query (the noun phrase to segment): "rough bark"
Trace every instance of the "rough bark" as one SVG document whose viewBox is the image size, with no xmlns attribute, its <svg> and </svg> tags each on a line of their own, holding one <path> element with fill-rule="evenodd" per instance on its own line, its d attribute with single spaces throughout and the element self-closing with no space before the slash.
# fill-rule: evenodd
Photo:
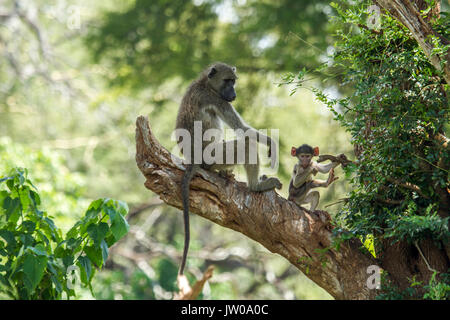
<svg viewBox="0 0 450 320">
<path fill-rule="evenodd" d="M 392 15 L 409 30 L 432 64 L 439 71 L 443 72 L 443 76 L 448 85 L 450 82 L 450 50 L 440 56 L 433 53 L 435 46 L 431 40 L 431 37 L 438 37 L 443 45 L 450 44 L 449 39 L 447 39 L 433 30 L 429 22 L 435 17 L 439 15 L 440 9 L 440 5 L 439 0 L 437 5 L 432 9 L 426 17 L 422 17 L 420 10 L 426 9 L 427 5 L 425 1 L 421 0 L 373 0 L 376 4 L 382 7 Z"/>
<path fill-rule="evenodd" d="M 367 267 L 377 263 L 370 255 L 361 252 L 361 242 L 354 240 L 342 243 L 339 249 L 323 250 L 332 244 L 331 233 L 328 229 L 329 225 L 313 214 L 303 210 L 294 203 L 283 198 L 274 191 L 259 193 L 249 192 L 245 183 L 224 178 L 213 172 L 203 170 L 191 180 L 190 211 L 224 227 L 240 232 L 261 244 L 273 253 L 280 254 L 312 280 L 337 299 L 373 299 L 377 292 L 367 288 Z M 182 209 L 180 184 L 184 170 L 183 166 L 172 161 L 175 157 L 162 147 L 151 132 L 148 121 L 145 117 L 139 116 L 136 123 L 136 163 L 146 179 L 145 186 L 160 196 L 166 204 Z"/>
<path fill-rule="evenodd" d="M 411 286 L 412 279 L 427 285 L 434 271 L 441 273 L 447 272 L 449 266 L 449 262 L 446 256 L 445 250 L 438 248 L 433 241 L 426 239 L 415 245 L 411 245 L 404 241 L 400 241 L 394 244 L 387 240 L 381 240 L 382 247 L 377 256 L 381 261 L 381 267 L 388 272 L 393 283 L 398 286 L 401 291 Z M 418 286 L 417 290 L 419 295 L 423 295 L 426 291 L 422 288 Z M 422 251 L 423 257 L 419 251 Z"/>
</svg>

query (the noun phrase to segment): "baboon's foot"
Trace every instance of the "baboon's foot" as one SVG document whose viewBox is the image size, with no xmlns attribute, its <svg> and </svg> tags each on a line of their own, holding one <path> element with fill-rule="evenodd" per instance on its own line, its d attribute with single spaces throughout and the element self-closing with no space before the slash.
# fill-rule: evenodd
<svg viewBox="0 0 450 320">
<path fill-rule="evenodd" d="M 269 190 L 277 189 L 281 189 L 282 185 L 279 179 L 274 177 L 267 178 L 267 176 L 263 181 L 261 177 L 259 182 L 254 186 L 249 186 L 250 191 L 259 192 L 263 192 Z"/>
</svg>

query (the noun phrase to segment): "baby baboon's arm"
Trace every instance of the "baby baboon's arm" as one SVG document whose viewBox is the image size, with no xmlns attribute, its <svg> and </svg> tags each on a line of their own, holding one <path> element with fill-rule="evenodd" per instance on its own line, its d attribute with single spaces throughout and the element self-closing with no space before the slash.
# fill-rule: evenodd
<svg viewBox="0 0 450 320">
<path fill-rule="evenodd" d="M 296 188 L 302 185 L 307 181 L 308 181 L 311 175 L 315 174 L 314 167 L 310 165 L 305 169 L 300 167 L 297 163 L 294 168 L 293 175 L 293 184 Z"/>
</svg>

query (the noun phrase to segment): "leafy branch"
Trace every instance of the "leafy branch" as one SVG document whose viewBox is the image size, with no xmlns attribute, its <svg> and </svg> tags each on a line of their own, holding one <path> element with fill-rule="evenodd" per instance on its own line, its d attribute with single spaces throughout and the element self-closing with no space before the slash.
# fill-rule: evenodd
<svg viewBox="0 0 450 320">
<path fill-rule="evenodd" d="M 91 203 L 84 217 L 79 221 L 63 236 L 62 232 L 55 224 L 47 212 L 40 210 L 41 201 L 37 189 L 27 177 L 28 173 L 26 169 L 15 169 L 12 174 L 0 179 L 0 293 L 12 299 L 61 299 L 64 292 L 68 299 L 76 295 L 73 285 L 71 270 L 79 268 L 81 284 L 87 287 L 92 291 L 91 283 L 96 270 L 103 267 L 108 257 L 108 249 L 126 234 L 130 228 L 124 216 L 128 213 L 127 204 L 121 201 L 105 198 L 98 199 Z"/>
</svg>

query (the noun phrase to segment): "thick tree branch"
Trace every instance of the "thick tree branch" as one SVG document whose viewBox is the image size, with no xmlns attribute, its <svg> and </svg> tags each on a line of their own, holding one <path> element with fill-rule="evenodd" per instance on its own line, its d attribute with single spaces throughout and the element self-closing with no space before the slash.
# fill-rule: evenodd
<svg viewBox="0 0 450 320">
<path fill-rule="evenodd" d="M 426 2 L 421 0 L 374 0 L 375 3 L 381 6 L 392 15 L 409 30 L 432 64 L 437 70 L 442 71 L 445 81 L 450 85 L 450 49 L 444 55 L 437 55 L 433 53 L 436 47 L 431 40 L 432 37 L 438 37 L 442 44 L 445 45 L 449 44 L 448 40 L 433 30 L 430 25 L 431 18 L 424 18 L 419 11 L 425 9 Z M 435 15 L 439 14 L 440 5 L 430 11 Z"/>
<path fill-rule="evenodd" d="M 316 283 L 337 299 L 372 299 L 376 292 L 367 288 L 366 283 L 368 276 L 366 267 L 376 263 L 373 258 L 360 252 L 361 242 L 354 240 L 342 243 L 339 250 L 324 248 L 331 247 L 331 233 L 324 222 L 314 214 L 309 214 L 293 203 L 281 197 L 273 191 L 261 193 L 250 192 L 244 183 L 220 177 L 217 173 L 203 170 L 191 181 L 190 204 L 190 211 L 220 225 L 242 233 L 260 243 L 273 253 L 277 253 L 284 257 Z M 136 159 L 138 167 L 146 178 L 145 186 L 159 195 L 164 202 L 177 208 L 182 209 L 180 187 L 184 167 L 171 161 L 173 156 L 161 146 L 151 132 L 148 121 L 145 117 L 139 116 L 136 123 Z M 195 228 L 191 232 L 195 237 Z"/>
</svg>

